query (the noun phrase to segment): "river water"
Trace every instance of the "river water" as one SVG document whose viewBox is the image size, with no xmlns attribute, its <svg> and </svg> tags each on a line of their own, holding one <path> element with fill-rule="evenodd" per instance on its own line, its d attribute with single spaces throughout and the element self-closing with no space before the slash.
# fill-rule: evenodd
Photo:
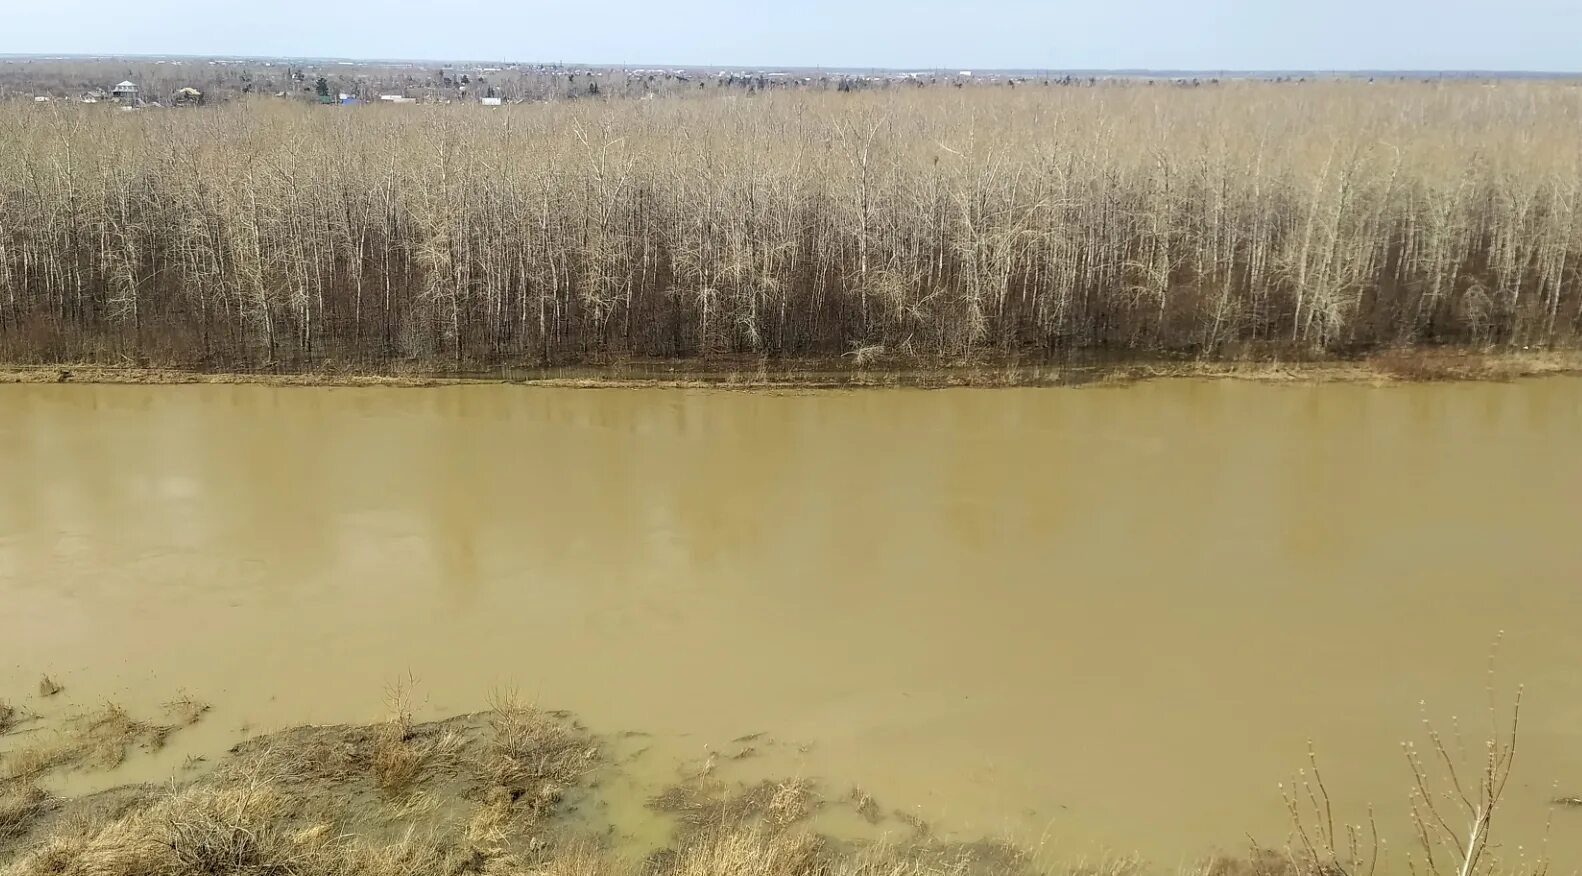
<svg viewBox="0 0 1582 876">
<path fill-rule="evenodd" d="M 1340 821 L 1361 820 L 1370 802 L 1393 846 L 1407 848 L 1408 772 L 1400 743 L 1421 738 L 1424 714 L 1448 732 L 1454 715 L 1472 752 L 1489 732 L 1489 644 L 1504 630 L 1494 681 L 1501 725 L 1517 685 L 1525 686 L 1518 765 L 1498 827 L 1509 857 L 1540 844 L 1554 797 L 1582 794 L 1582 379 L 1557 378 L 1511 384 L 1301 385 L 1168 381 L 1116 388 L 779 393 L 474 386 L 416 389 L 229 386 L 0 386 L 0 695 L 33 707 L 39 673 L 55 675 L 76 704 L 112 699 L 144 712 L 184 691 L 214 704 L 208 720 L 98 782 L 168 778 L 189 754 L 214 755 L 244 735 L 298 724 L 377 720 L 391 684 L 409 687 L 421 718 L 472 711 L 501 688 L 577 714 L 597 732 L 643 731 L 671 756 L 701 758 L 745 735 L 766 733 L 756 770 L 814 779 L 835 795 L 858 786 L 886 805 L 934 820 L 947 834 L 1009 836 L 1061 857 L 1135 851 L 1162 865 L 1288 836 L 1280 792 L 1316 748 Z M 1548 846 L 1563 873 L 1582 863 L 1582 810 L 1557 810 Z"/>
</svg>

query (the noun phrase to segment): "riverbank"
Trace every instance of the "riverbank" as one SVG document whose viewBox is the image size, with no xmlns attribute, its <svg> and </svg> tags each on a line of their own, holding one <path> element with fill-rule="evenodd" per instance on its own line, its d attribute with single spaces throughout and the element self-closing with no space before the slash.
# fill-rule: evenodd
<svg viewBox="0 0 1582 876">
<path fill-rule="evenodd" d="M 648 791 L 636 805 L 664 824 L 668 838 L 654 847 L 634 847 L 609 812 L 633 753 L 622 754 L 617 740 L 595 736 L 568 714 L 545 712 L 505 698 L 485 712 L 418 724 L 400 703 L 385 722 L 368 725 L 304 726 L 246 739 L 213 763 L 191 758 L 169 783 L 117 785 L 76 797 L 51 794 L 48 780 L 63 772 L 105 770 L 161 749 L 168 738 L 203 719 L 208 709 L 186 698 L 152 721 L 136 718 L 109 704 L 47 725 L 27 713 L 0 736 L 0 874 L 23 876 L 71 873 L 98 876 L 201 876 L 250 873 L 313 876 L 426 876 L 466 873 L 592 876 L 1036 876 L 1056 872 L 1125 876 L 1157 871 L 1128 856 L 1074 869 L 994 838 L 965 842 L 937 838 L 930 825 L 901 810 L 888 810 L 859 789 L 838 793 L 803 778 L 735 782 L 714 760 L 679 768 L 674 782 Z M 1230 875 L 1252 871 L 1240 857 L 1211 856 L 1176 873 Z M 718 756 L 728 764 L 751 756 L 756 738 Z M 1266 876 L 1300 873 L 1269 852 Z"/>
<path fill-rule="evenodd" d="M 1582 349 L 1490 352 L 1460 349 L 1390 351 L 1353 359 L 1284 360 L 1269 358 L 1230 360 L 1140 360 L 1046 364 L 1014 362 L 956 363 L 894 360 L 858 363 L 848 360 L 717 359 L 704 361 L 627 360 L 564 368 L 501 367 L 485 371 L 427 371 L 420 369 L 372 369 L 336 366 L 297 371 L 247 371 L 84 364 L 40 365 L 0 365 L 0 384 L 74 383 L 148 385 L 211 384 L 252 384 L 282 386 L 362 386 L 427 387 L 464 384 L 506 384 L 582 388 L 670 387 L 674 388 L 801 389 L 880 387 L 936 388 L 1119 385 L 1159 379 L 1221 379 L 1263 382 L 1350 383 L 1380 384 L 1435 381 L 1501 381 L 1528 377 L 1582 374 Z"/>
<path fill-rule="evenodd" d="M 213 762 L 192 756 L 167 783 L 114 785 L 76 796 L 52 794 L 49 781 L 63 773 L 109 770 L 161 750 L 169 738 L 207 718 L 208 705 L 186 696 L 169 703 L 157 719 L 139 719 L 114 703 L 48 720 L 12 705 L 0 734 L 0 874 L 7 876 L 430 876 L 471 873 L 511 876 L 1140 876 L 1327 876 L 1351 872 L 1395 872 L 1376 835 L 1368 848 L 1352 833 L 1349 851 L 1340 846 L 1317 803 L 1289 799 L 1296 836 L 1281 846 L 1250 842 L 1242 852 L 1215 852 L 1165 869 L 1130 855 L 1071 861 L 992 837 L 966 841 L 936 836 L 933 826 L 903 809 L 889 810 L 857 787 L 841 793 L 799 776 L 738 782 L 727 768 L 751 756 L 764 737 L 738 739 L 700 765 L 678 765 L 673 782 L 640 790 L 635 805 L 664 828 L 662 841 L 637 846 L 614 813 L 633 786 L 623 781 L 643 751 L 591 732 L 568 713 L 544 711 L 503 695 L 487 711 L 417 724 L 398 687 L 387 720 L 367 725 L 302 726 L 244 739 Z M 1541 858 L 1511 875 L 1534 876 L 1548 871 Z M 1507 749 L 1499 747 L 1498 782 L 1508 769 Z"/>
</svg>

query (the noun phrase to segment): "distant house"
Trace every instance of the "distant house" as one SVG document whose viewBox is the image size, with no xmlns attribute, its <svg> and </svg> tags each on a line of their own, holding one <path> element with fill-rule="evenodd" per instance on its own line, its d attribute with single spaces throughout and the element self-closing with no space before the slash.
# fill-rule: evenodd
<svg viewBox="0 0 1582 876">
<path fill-rule="evenodd" d="M 138 88 L 133 82 L 129 81 L 122 81 L 111 89 L 111 95 L 118 100 L 129 105 L 135 104 L 138 98 Z"/>
<path fill-rule="evenodd" d="M 35 96 L 33 100 L 37 103 L 46 103 L 50 102 L 51 98 L 47 96 Z"/>
<path fill-rule="evenodd" d="M 183 87 L 174 92 L 172 100 L 173 104 L 177 106 L 194 106 L 201 105 L 203 101 L 203 93 L 195 88 L 187 87 Z"/>
<path fill-rule="evenodd" d="M 500 106 L 504 103 L 501 97 L 484 97 L 480 99 L 480 103 L 485 106 Z"/>
</svg>

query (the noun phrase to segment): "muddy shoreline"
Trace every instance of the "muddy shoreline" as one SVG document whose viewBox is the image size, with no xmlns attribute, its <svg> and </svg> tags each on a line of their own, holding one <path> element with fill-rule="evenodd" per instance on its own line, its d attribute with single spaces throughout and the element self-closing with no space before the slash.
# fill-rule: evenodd
<svg viewBox="0 0 1582 876">
<path fill-rule="evenodd" d="M 215 759 L 192 758 L 166 783 L 109 784 L 91 793 L 64 795 L 50 791 L 49 779 L 68 773 L 104 772 L 162 749 L 167 739 L 207 717 L 204 705 L 185 699 L 163 715 L 144 719 L 109 704 L 50 721 L 24 711 L 0 735 L 0 873 L 12 876 L 72 873 L 191 876 L 250 873 L 378 876 L 477 873 L 582 876 L 838 876 L 887 872 L 924 876 L 1040 876 L 1066 868 L 1001 839 L 949 840 L 935 836 L 933 826 L 901 809 L 887 810 L 860 789 L 829 788 L 799 777 L 745 781 L 728 770 L 762 740 L 741 740 L 702 763 L 676 764 L 674 779 L 644 792 L 639 805 L 666 828 L 666 840 L 636 846 L 610 811 L 611 787 L 624 788 L 625 772 L 644 751 L 590 731 L 568 713 L 545 711 L 506 699 L 485 711 L 417 724 L 403 705 L 381 723 L 301 726 L 246 738 Z M 1240 858 L 1210 855 L 1184 873 L 1241 874 Z M 1101 871 L 1112 876 L 1157 872 L 1134 857 L 1115 857 Z"/>
<path fill-rule="evenodd" d="M 628 360 L 552 368 L 506 365 L 484 370 L 433 370 L 380 367 L 328 366 L 295 370 L 248 370 L 123 366 L 95 364 L 0 365 L 0 384 L 73 383 L 151 385 L 208 384 L 251 384 L 277 386 L 419 387 L 504 384 L 580 388 L 834 389 L 872 387 L 941 388 L 1118 385 L 1161 379 L 1222 379 L 1277 383 L 1352 383 L 1375 384 L 1434 381 L 1500 381 L 1528 377 L 1582 374 L 1582 350 L 1500 351 L 1436 348 L 1393 351 L 1348 359 L 1283 360 L 1272 356 L 1231 360 L 1175 359 L 1070 362 L 1066 363 L 902 361 L 859 363 L 849 360 Z"/>
<path fill-rule="evenodd" d="M 1303 831 L 1323 832 L 1317 797 L 1311 813 L 1292 808 L 1295 837 L 1251 837 L 1244 849 L 1219 849 L 1170 867 L 1122 853 L 1074 862 L 997 837 L 947 838 L 905 808 L 889 809 L 857 787 L 833 787 L 798 776 L 748 780 L 730 770 L 766 741 L 761 735 L 738 739 L 699 762 L 676 763 L 671 780 L 636 791 L 639 806 L 664 826 L 664 839 L 639 846 L 610 806 L 617 794 L 633 794 L 629 773 L 646 748 L 622 744 L 645 734 L 596 734 L 568 712 L 546 711 L 502 694 L 486 711 L 415 723 L 403 689 L 395 687 L 388 718 L 373 724 L 303 725 L 245 738 L 212 760 L 193 756 L 165 782 L 114 784 L 74 796 L 54 793 L 49 780 L 66 774 L 111 771 L 130 759 L 158 753 L 170 737 L 211 718 L 208 704 L 183 695 L 155 715 L 135 716 L 113 703 L 44 718 L 27 706 L 8 705 L 0 732 L 0 875 L 207 876 L 261 873 L 300 876 L 423 876 L 466 873 L 546 876 L 1068 876 L 1331 876 L 1335 873 L 1397 871 L 1381 845 L 1344 851 L 1330 839 L 1315 843 Z M 1556 798 L 1555 807 L 1575 806 L 1572 798 Z M 1530 872 L 1536 876 L 1547 871 L 1542 858 Z"/>
</svg>

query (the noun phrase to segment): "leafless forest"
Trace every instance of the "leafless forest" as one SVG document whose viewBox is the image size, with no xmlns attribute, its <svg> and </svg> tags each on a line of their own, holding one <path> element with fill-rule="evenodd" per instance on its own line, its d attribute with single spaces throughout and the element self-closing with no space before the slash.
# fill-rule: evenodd
<svg viewBox="0 0 1582 876">
<path fill-rule="evenodd" d="M 1263 349 L 1317 356 L 1412 344 L 1570 345 L 1582 323 L 1582 88 L 1567 83 L 1233 83 L 1190 89 L 1134 85 L 941 88 L 860 93 L 793 91 L 640 100 L 600 99 L 488 108 L 471 105 L 324 107 L 259 99 L 183 111 L 20 103 L 0 107 L 0 357 L 13 362 L 134 362 L 216 368 L 299 367 L 316 364 L 445 368 L 649 357 L 769 356 L 831 358 L 859 352 L 938 359 L 1229 353 Z"/>
</svg>

